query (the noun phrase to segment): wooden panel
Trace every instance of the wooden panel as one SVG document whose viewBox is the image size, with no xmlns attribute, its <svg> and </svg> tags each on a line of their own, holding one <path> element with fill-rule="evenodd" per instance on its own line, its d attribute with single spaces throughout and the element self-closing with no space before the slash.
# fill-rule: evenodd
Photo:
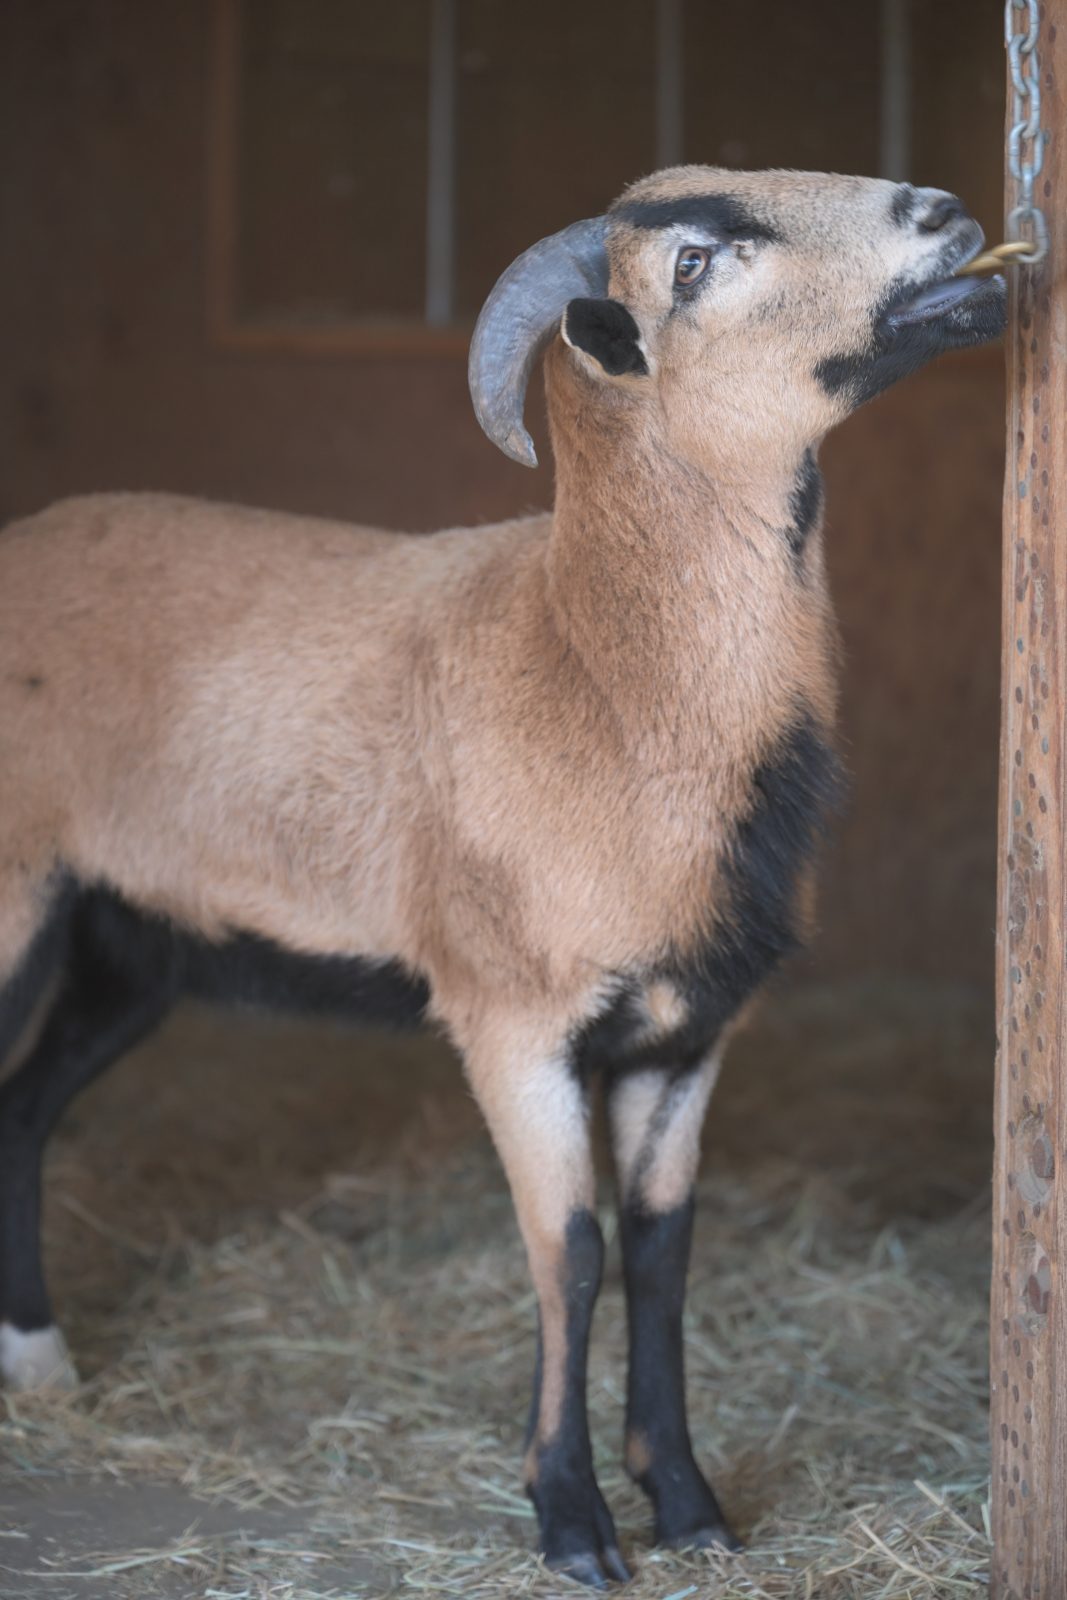
<svg viewBox="0 0 1067 1600">
<path fill-rule="evenodd" d="M 913 181 L 958 192 L 992 239 L 1001 228 L 1004 94 L 1003 0 L 971 0 L 965 13 L 957 4 L 913 7 L 912 48 L 914 128 Z"/>
<path fill-rule="evenodd" d="M 819 893 L 821 930 L 813 952 L 823 971 L 898 970 L 936 981 L 963 979 L 988 989 L 992 1033 L 992 951 L 996 896 L 997 721 L 999 704 L 1000 504 L 1003 475 L 1003 352 L 994 346 L 946 357 L 862 409 L 828 440 L 819 456 L 826 475 L 827 556 L 844 649 L 841 712 L 842 749 L 851 779 L 848 803 L 828 845 Z"/>
<path fill-rule="evenodd" d="M 241 8 L 238 117 L 238 251 L 236 287 L 240 305 L 250 318 L 315 324 L 357 318 L 420 316 L 424 299 L 429 23 L 428 0 L 361 0 L 357 14 L 346 0 L 257 0 Z"/>
<path fill-rule="evenodd" d="M 473 317 L 498 273 L 527 245 L 581 217 L 598 214 L 630 180 L 655 167 L 655 0 L 581 0 L 542 0 L 535 6 L 500 5 L 497 0 L 461 0 L 457 108 L 457 305 Z"/>
<path fill-rule="evenodd" d="M 684 16 L 685 152 L 689 161 L 745 168 L 769 166 L 862 173 L 878 171 L 878 6 L 846 0 L 762 7 L 706 4 L 706 0 L 688 0 Z"/>
<path fill-rule="evenodd" d="M 999 1043 L 995 1114 L 994 1239 L 991 1334 L 992 1400 L 993 1593 L 996 1600 L 1060 1600 L 1067 1592 L 1067 1315 L 1064 1275 L 1067 1265 L 1067 993 L 1065 987 L 1067 884 L 1064 869 L 1065 711 L 1067 707 L 1067 428 L 1064 400 L 1067 377 L 1067 156 L 1062 147 L 1067 118 L 1067 0 L 1046 0 L 1039 40 L 1044 126 L 1054 131 L 1038 193 L 1053 235 L 1050 254 L 1041 269 L 1016 275 L 1008 344 L 1008 452 L 1004 504 L 1003 632 L 999 906 L 997 960 Z"/>
<path fill-rule="evenodd" d="M 475 0 L 460 3 L 457 63 L 456 327 L 437 330 L 421 324 L 425 279 L 428 0 L 378 0 L 356 8 L 343 0 L 213 0 L 209 274 L 212 331 L 217 342 L 232 348 L 314 354 L 462 352 L 484 294 L 507 262 L 538 237 L 603 207 L 629 179 L 654 165 L 654 0 L 592 0 L 580 7 L 552 0 L 531 11 Z"/>
</svg>

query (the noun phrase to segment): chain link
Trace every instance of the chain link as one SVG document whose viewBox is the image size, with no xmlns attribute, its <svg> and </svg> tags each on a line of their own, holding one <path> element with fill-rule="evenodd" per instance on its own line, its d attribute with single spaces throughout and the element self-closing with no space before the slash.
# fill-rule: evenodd
<svg viewBox="0 0 1067 1600">
<path fill-rule="evenodd" d="M 1016 259 L 1031 265 L 1043 260 L 1048 248 L 1048 228 L 1043 212 L 1034 202 L 1034 183 L 1042 169 L 1047 135 L 1040 126 L 1041 104 L 1039 65 L 1036 50 L 1039 27 L 1039 0 L 1005 0 L 1005 39 L 1012 85 L 1012 123 L 1008 143 L 1008 163 L 1010 172 L 1018 186 L 1018 203 L 1007 218 L 1008 239 L 1028 243 L 1028 253 L 1016 252 Z M 1022 26 L 1016 31 L 1017 20 Z"/>
</svg>

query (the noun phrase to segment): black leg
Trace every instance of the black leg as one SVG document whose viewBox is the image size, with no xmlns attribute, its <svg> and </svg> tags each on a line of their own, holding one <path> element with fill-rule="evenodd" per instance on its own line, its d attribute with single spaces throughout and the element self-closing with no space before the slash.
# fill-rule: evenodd
<svg viewBox="0 0 1067 1600">
<path fill-rule="evenodd" d="M 9 1382 L 25 1387 L 54 1376 L 60 1380 L 71 1375 L 61 1339 L 54 1329 L 40 1255 L 41 1162 L 47 1138 L 72 1098 L 162 1019 L 173 996 L 174 972 L 165 935 L 147 935 L 133 917 L 89 895 L 74 911 L 66 964 L 56 999 L 33 1049 L 16 1073 L 0 1085 L 0 1372 Z"/>
<path fill-rule="evenodd" d="M 624 1204 L 620 1217 L 630 1345 L 627 1405 L 626 1457 L 628 1470 L 653 1501 L 657 1542 L 675 1545 L 722 1545 L 731 1549 L 741 1548 L 728 1527 L 714 1495 L 694 1459 L 686 1417 L 682 1320 L 694 1211 L 692 1198 L 674 1209 L 658 1214 L 645 1211 L 640 1204 Z"/>
<path fill-rule="evenodd" d="M 19 1039 L 35 1007 L 39 1004 L 50 980 L 64 964 L 70 931 L 75 895 L 73 885 L 64 877 L 41 892 L 51 896 L 48 908 L 35 934 L 17 964 L 0 985 L 0 1069 Z"/>
<path fill-rule="evenodd" d="M 604 1247 L 600 1227 L 590 1210 L 575 1211 L 568 1222 L 559 1274 L 560 1304 L 559 1331 L 561 1345 L 553 1395 L 546 1394 L 543 1326 L 539 1326 L 538 1355 L 527 1440 L 526 1481 L 528 1493 L 538 1513 L 543 1551 L 550 1566 L 593 1587 L 605 1587 L 607 1578 L 626 1581 L 630 1574 L 618 1550 L 612 1519 L 595 1480 L 588 1426 L 586 1399 L 587 1355 L 592 1318 L 601 1280 Z M 549 1410 L 560 1419 L 546 1443 L 538 1438 Z"/>
<path fill-rule="evenodd" d="M 627 1401 L 626 1468 L 653 1501 L 657 1542 L 679 1546 L 740 1548 L 695 1460 L 686 1417 L 682 1320 L 694 1215 L 692 1190 L 699 1159 L 701 1125 L 718 1069 L 717 1053 L 683 1070 L 653 1069 L 621 1074 L 609 1082 L 609 1107 L 620 1197 L 620 1223 L 630 1348 Z"/>
</svg>

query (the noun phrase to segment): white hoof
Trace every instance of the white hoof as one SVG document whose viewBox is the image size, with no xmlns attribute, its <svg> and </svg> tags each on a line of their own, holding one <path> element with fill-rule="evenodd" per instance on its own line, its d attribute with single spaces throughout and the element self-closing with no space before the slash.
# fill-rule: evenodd
<svg viewBox="0 0 1067 1600">
<path fill-rule="evenodd" d="M 71 1391 L 78 1386 L 78 1378 L 63 1336 L 55 1326 L 28 1332 L 18 1330 L 11 1323 L 3 1322 L 0 1326 L 0 1378 L 13 1389 L 23 1391 L 45 1387 Z"/>
</svg>

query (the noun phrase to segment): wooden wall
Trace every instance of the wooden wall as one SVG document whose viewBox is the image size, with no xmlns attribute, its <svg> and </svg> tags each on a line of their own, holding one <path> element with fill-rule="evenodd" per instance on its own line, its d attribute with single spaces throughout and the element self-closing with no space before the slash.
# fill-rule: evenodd
<svg viewBox="0 0 1067 1600">
<path fill-rule="evenodd" d="M 413 530 L 498 517 L 547 502 L 551 477 L 514 468 L 486 444 L 469 414 L 462 352 L 424 354 L 226 347 L 208 333 L 208 197 L 220 152 L 208 130 L 216 9 L 211 0 L 8 0 L 0 10 L 0 112 L 3 150 L 0 279 L 0 514 L 6 519 L 76 490 L 162 488 L 332 514 Z M 828 445 L 829 545 L 846 651 L 844 746 L 856 780 L 852 807 L 828 870 L 817 969 L 827 975 L 885 969 L 982 982 L 991 974 L 997 725 L 998 551 L 1003 439 L 999 355 L 983 352 L 951 360 L 866 409 Z M 840 0 L 804 7 L 768 5 L 760 71 L 737 6 L 690 7 L 686 129 L 691 159 L 871 169 L 876 158 L 874 13 Z M 1001 7 L 961 1 L 925 11 L 917 40 L 915 180 L 959 189 L 991 233 L 1000 228 Z M 509 197 L 501 209 L 472 198 L 462 294 L 472 297 L 471 271 L 493 279 L 506 238 L 531 243 L 562 194 L 606 178 L 626 154 L 630 98 L 595 85 L 597 160 L 548 121 L 516 120 L 485 157 Z M 547 29 L 511 63 L 515 95 L 553 40 L 567 35 Z M 533 174 L 528 231 L 515 192 L 525 165 Z M 388 161 L 388 127 L 368 159 Z M 304 245 L 296 226 L 278 234 L 296 252 Z M 488 98 L 499 123 L 512 101 Z"/>
</svg>

